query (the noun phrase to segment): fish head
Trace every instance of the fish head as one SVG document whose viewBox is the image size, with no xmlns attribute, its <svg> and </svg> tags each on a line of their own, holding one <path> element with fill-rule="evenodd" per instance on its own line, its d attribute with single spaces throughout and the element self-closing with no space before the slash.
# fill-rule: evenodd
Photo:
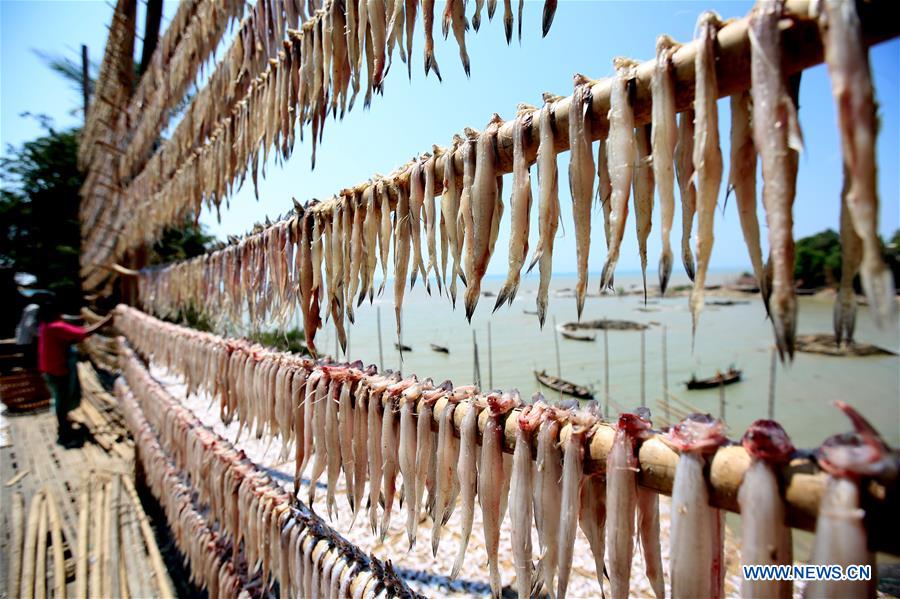
<svg viewBox="0 0 900 599">
<path fill-rule="evenodd" d="M 817 458 L 820 465 L 827 472 L 835 476 L 846 477 L 855 477 L 866 476 L 892 480 L 896 478 L 900 467 L 900 458 L 886 444 L 871 424 L 856 410 L 844 402 L 836 400 L 835 405 L 851 419 L 856 432 L 836 435 L 828 438 L 817 451 Z"/>
<path fill-rule="evenodd" d="M 781 463 L 788 461 L 795 451 L 793 444 L 781 425 L 771 420 L 760 419 L 752 423 L 743 436 L 742 445 L 752 456 L 768 462 Z"/>
<path fill-rule="evenodd" d="M 509 393 L 503 393 L 491 392 L 486 397 L 487 404 L 493 416 L 498 416 L 506 413 L 513 409 L 517 404 L 516 397 Z"/>
<path fill-rule="evenodd" d="M 694 413 L 689 415 L 671 429 L 668 434 L 667 440 L 681 451 L 690 451 L 709 452 L 713 451 L 725 442 L 723 422 L 707 414 Z"/>
<path fill-rule="evenodd" d="M 657 37 L 656 44 L 656 49 L 657 57 L 666 52 L 667 57 L 669 56 L 667 51 L 673 50 L 680 46 L 680 44 L 667 34 L 662 34 Z"/>
<path fill-rule="evenodd" d="M 651 426 L 650 421 L 638 413 L 625 412 L 619 415 L 619 420 L 616 424 L 616 429 L 626 435 L 633 438 L 640 439 L 651 435 Z"/>
</svg>

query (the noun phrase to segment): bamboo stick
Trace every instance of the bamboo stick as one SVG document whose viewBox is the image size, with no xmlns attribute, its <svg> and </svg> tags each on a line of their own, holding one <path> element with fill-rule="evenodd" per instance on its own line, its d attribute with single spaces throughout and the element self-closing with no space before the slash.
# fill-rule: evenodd
<svg viewBox="0 0 900 599">
<path fill-rule="evenodd" d="M 164 599 L 174 599 L 175 593 L 169 578 L 151 527 L 142 506 L 131 478 L 124 475 L 121 480 L 127 493 L 131 498 L 149 556 L 156 581 L 158 592 L 158 596 Z"/>
<path fill-rule="evenodd" d="M 19 492 L 13 492 L 12 500 L 10 528 L 11 538 L 9 552 L 8 574 L 7 578 L 8 590 L 10 599 L 18 599 L 20 595 L 20 587 L 22 571 L 22 564 L 23 540 L 25 529 L 25 509 L 24 496 Z"/>
<path fill-rule="evenodd" d="M 102 521 L 105 487 L 96 477 L 90 478 L 96 486 L 97 494 L 92 493 L 93 497 L 91 515 L 91 536 L 89 560 L 89 583 L 88 590 L 91 597 L 102 596 L 101 588 L 102 566 L 101 561 Z"/>
<path fill-rule="evenodd" d="M 61 519 L 57 504 L 57 500 L 55 494 L 52 489 L 48 487 L 45 492 L 48 509 L 51 538 L 54 564 L 54 592 L 53 594 L 55 599 L 66 599 L 66 584 L 65 563 Z"/>
<path fill-rule="evenodd" d="M 48 520 L 48 507 L 49 500 L 44 493 L 40 508 L 39 521 L 37 533 L 36 558 L 34 581 L 34 599 L 46 599 L 47 581 L 47 570 L 46 566 L 47 550 Z"/>
<path fill-rule="evenodd" d="M 116 475 L 112 477 L 107 516 L 107 558 L 105 572 L 109 586 L 109 593 L 105 596 L 112 597 L 120 597 L 119 563 L 121 557 L 119 552 L 120 542 L 119 536 L 121 480 L 120 476 Z"/>
<path fill-rule="evenodd" d="M 100 583 L 99 588 L 101 597 L 112 597 L 111 579 L 110 572 L 111 565 L 110 558 L 110 529 L 112 525 L 111 510 L 112 481 L 108 481 L 104 483 L 104 490 L 101 515 L 100 550 L 100 558 L 98 561 L 100 565 Z"/>
<path fill-rule="evenodd" d="M 38 532 L 43 500 L 43 494 L 39 492 L 31 501 L 25 535 L 22 562 L 22 575 L 19 587 L 19 596 L 25 599 L 34 598 L 35 563 Z"/>
<path fill-rule="evenodd" d="M 78 532 L 76 562 L 75 591 L 75 599 L 87 599 L 88 579 L 88 562 L 89 532 L 90 506 L 90 486 L 87 481 L 90 479 L 90 474 L 83 484 L 79 500 Z"/>
</svg>

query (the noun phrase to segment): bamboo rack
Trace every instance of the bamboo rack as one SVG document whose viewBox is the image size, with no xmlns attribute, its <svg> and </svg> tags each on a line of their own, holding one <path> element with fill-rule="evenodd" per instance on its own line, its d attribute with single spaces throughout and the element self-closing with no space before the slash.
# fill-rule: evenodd
<svg viewBox="0 0 900 599">
<path fill-rule="evenodd" d="M 803 530 L 814 531 L 820 503 L 828 476 L 818 466 L 811 451 L 798 451 L 795 458 L 781 469 L 780 474 L 783 484 L 789 526 Z M 891 531 L 896 531 L 900 512 L 900 486 L 895 482 L 893 488 L 887 488 L 873 481 L 864 486 L 863 494 L 870 548 L 900 555 L 900 540 Z M 727 445 L 718 449 L 709 462 L 708 476 L 711 505 L 731 512 L 740 513 L 737 496 L 743 477 L 751 462 L 749 455 L 741 445 Z M 642 443 L 639 452 L 640 472 L 638 478 L 639 484 L 665 495 L 671 496 L 679 454 L 665 443 L 660 433 Z M 586 472 L 603 471 L 612 444 L 615 430 L 611 423 L 601 421 L 587 438 L 586 445 L 585 468 Z M 504 452 L 514 453 L 519 409 L 514 409 L 504 419 Z M 458 436 L 464 418 L 472 403 L 457 403 L 453 416 L 454 427 Z M 432 428 L 437 430 L 441 414 L 450 401 L 445 396 L 434 404 Z M 124 359 L 137 354 L 123 337 L 120 353 Z M 478 421 L 479 435 L 483 433 L 487 421 L 488 411 L 483 409 Z M 570 434 L 571 425 L 566 424 L 560 431 L 560 442 L 564 442 Z M 385 405 L 390 399 L 383 398 Z M 900 462 L 900 453 L 895 458 Z"/>
</svg>

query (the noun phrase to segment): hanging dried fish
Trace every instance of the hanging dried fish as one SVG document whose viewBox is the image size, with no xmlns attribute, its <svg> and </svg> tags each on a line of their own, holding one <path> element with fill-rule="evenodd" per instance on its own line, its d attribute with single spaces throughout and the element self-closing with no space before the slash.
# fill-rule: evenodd
<svg viewBox="0 0 900 599">
<path fill-rule="evenodd" d="M 634 117 L 629 98 L 628 88 L 635 75 L 636 63 L 629 59 L 619 57 L 614 60 L 616 75 L 613 80 L 608 117 L 609 123 L 609 135 L 607 139 L 607 149 L 609 153 L 609 172 L 611 184 L 610 211 L 609 221 L 610 225 L 609 250 L 601 275 L 601 289 L 610 288 L 618 257 L 628 213 L 628 198 L 632 182 L 633 168 L 636 154 L 634 132 Z"/>
<path fill-rule="evenodd" d="M 693 335 L 696 335 L 697 322 L 704 303 L 704 291 L 714 239 L 713 234 L 714 215 L 722 176 L 722 158 L 718 133 L 718 113 L 717 109 L 718 89 L 715 67 L 715 48 L 717 31 L 722 25 L 720 17 L 712 11 L 702 13 L 698 21 L 699 47 L 695 59 L 695 137 L 693 157 L 693 165 L 696 173 L 698 234 L 697 239 L 697 268 L 689 302 L 693 321 Z"/>
<path fill-rule="evenodd" d="M 471 210 L 474 227 L 472 236 L 473 246 L 466 252 L 472 256 L 472 270 L 467 275 L 467 286 L 465 299 L 466 317 L 470 321 L 481 294 L 481 283 L 487 268 L 492 253 L 494 236 L 493 229 L 495 220 L 500 221 L 495 209 L 501 194 L 498 183 L 498 175 L 496 171 L 497 153 L 496 147 L 498 134 L 502 119 L 495 113 L 484 131 L 479 135 L 475 148 L 475 168 L 471 191 Z"/>
<path fill-rule="evenodd" d="M 714 452 L 724 441 L 723 424 L 707 415 L 692 414 L 675 426 L 669 433 L 667 439 L 681 453 L 677 466 L 673 485 L 670 536 L 670 570 L 671 592 L 673 597 L 722 597 L 721 587 L 724 567 L 722 560 L 722 516 L 719 510 L 709 506 L 707 483 L 704 477 L 706 454 Z"/>
<path fill-rule="evenodd" d="M 439 68 L 434 53 L 433 26 L 434 28 L 434 0 L 423 0 L 423 23 L 425 40 L 424 59 L 424 68 L 426 76 L 433 69 L 439 81 L 442 81 Z"/>
<path fill-rule="evenodd" d="M 682 206 L 682 263 L 689 278 L 693 281 L 695 276 L 695 265 L 693 253 L 691 247 L 691 235 L 696 207 L 696 188 L 694 182 L 694 167 L 693 163 L 694 141 L 694 129 L 695 113 L 693 107 L 680 114 L 679 120 L 677 141 L 675 151 L 675 165 Z"/>
<path fill-rule="evenodd" d="M 520 275 L 528 250 L 528 244 L 532 198 L 530 172 L 530 167 L 525 157 L 525 136 L 533 125 L 533 118 L 537 109 L 520 103 L 513 129 L 513 192 L 510 202 L 511 217 L 509 251 L 509 271 L 505 282 L 498 294 L 494 309 L 495 312 L 505 301 L 511 306 L 519 287 Z"/>
<path fill-rule="evenodd" d="M 540 282 L 536 300 L 539 323 L 542 328 L 546 315 L 550 279 L 552 270 L 552 258 L 553 246 L 560 217 L 560 208 L 558 194 L 558 174 L 554 142 L 554 120 L 552 104 L 559 98 L 546 92 L 543 97 L 544 103 L 539 116 L 539 144 L 537 154 L 537 167 L 539 190 L 539 239 L 528 268 L 529 273 L 536 264 L 540 264 Z"/>
<path fill-rule="evenodd" d="M 844 180 L 841 195 L 840 233 L 841 247 L 841 276 L 834 308 L 833 320 L 836 344 L 840 346 L 844 341 L 849 345 L 853 343 L 856 314 L 856 294 L 853 283 L 861 262 L 863 253 L 862 241 L 856 232 L 851 221 L 847 197 L 850 187 L 850 177 L 845 163 L 844 170 Z"/>
<path fill-rule="evenodd" d="M 484 406 L 478 404 L 483 400 L 473 398 L 466 406 L 466 412 L 460 426 L 460 447 L 457 471 L 460 487 L 460 498 L 462 514 L 461 540 L 458 552 L 450 574 L 451 579 L 457 578 L 461 569 L 472 528 L 478 471 L 476 454 L 477 450 L 478 422 L 479 409 Z"/>
<path fill-rule="evenodd" d="M 731 96 L 731 151 L 729 183 L 735 194 L 744 239 L 747 246 L 754 274 L 767 310 L 769 293 L 760 245 L 759 227 L 756 210 L 756 184 L 757 156 L 752 134 L 752 98 L 749 90 Z"/>
<path fill-rule="evenodd" d="M 446 39 L 451 26 L 456 40 L 459 47 L 459 53 L 462 64 L 467 77 L 470 75 L 470 62 L 465 43 L 465 33 L 469 28 L 469 23 L 464 14 L 465 6 L 464 0 L 448 0 L 446 4 L 443 16 L 442 27 L 444 38 Z"/>
<path fill-rule="evenodd" d="M 762 162 L 763 184 L 763 200 L 769 232 L 769 244 L 774 275 L 769 306 L 779 354 L 793 359 L 797 306 L 794 288 L 794 251 L 792 211 L 796 184 L 796 154 L 802 147 L 802 139 L 794 103 L 788 94 L 784 75 L 781 70 L 781 35 L 778 25 L 783 7 L 779 1 L 771 4 L 757 6 L 751 16 L 751 66 L 753 107 L 753 137 Z"/>
<path fill-rule="evenodd" d="M 543 14 L 542 19 L 542 37 L 545 37 L 549 31 L 553 21 L 559 0 L 544 0 Z"/>
<path fill-rule="evenodd" d="M 673 55 L 679 46 L 672 38 L 666 35 L 662 35 L 657 38 L 656 47 L 656 60 L 651 80 L 652 112 L 652 122 L 651 137 L 653 171 L 660 198 L 660 208 L 662 248 L 659 264 L 660 295 L 664 295 L 671 275 L 673 259 L 670 241 L 670 235 L 674 214 L 674 156 L 677 138 L 677 126 L 675 104 L 675 89 Z"/>
<path fill-rule="evenodd" d="M 516 581 L 516 589 L 520 598 L 530 597 L 535 579 L 531 529 L 534 512 L 533 494 L 534 490 L 534 466 L 532 456 L 534 447 L 533 434 L 540 424 L 544 412 L 547 408 L 540 394 L 536 394 L 533 400 L 533 405 L 525 406 L 517 417 L 516 440 L 513 458 L 510 494 L 511 542 Z"/>
<path fill-rule="evenodd" d="M 642 277 L 645 305 L 647 300 L 646 268 L 647 260 L 647 240 L 651 231 L 652 221 L 654 186 L 654 173 L 652 168 L 651 139 L 651 125 L 635 128 L 635 146 L 636 150 L 633 183 L 633 199 L 635 210 L 635 219 L 642 273 Z"/>
<path fill-rule="evenodd" d="M 861 25 L 855 3 L 821 0 L 817 5 L 825 55 L 837 109 L 844 161 L 848 170 L 849 189 L 846 195 L 846 203 L 853 226 L 862 243 L 862 259 L 860 270 L 863 287 L 877 324 L 894 322 L 897 310 L 893 277 L 883 260 L 878 234 L 878 204 L 875 157 L 877 126 L 876 108 L 867 51 L 863 42 Z"/>
<path fill-rule="evenodd" d="M 744 475 L 738 495 L 742 518 L 741 562 L 747 565 L 792 565 L 792 544 L 790 528 L 785 525 L 786 509 L 781 494 L 776 468 L 789 460 L 795 450 L 785 431 L 776 422 L 769 420 L 758 420 L 752 423 L 744 435 L 742 444 L 751 456 L 751 465 Z M 743 579 L 741 587 L 742 596 L 792 597 L 792 580 L 753 580 Z"/>
<path fill-rule="evenodd" d="M 578 276 L 576 287 L 576 309 L 579 321 L 582 314 L 587 287 L 588 269 L 588 257 L 590 253 L 591 207 L 593 196 L 593 180 L 595 167 L 593 159 L 589 127 L 586 117 L 592 103 L 591 81 L 577 73 L 574 77 L 574 88 L 568 117 L 571 158 L 569 168 L 569 182 L 572 198 L 573 217 L 575 225 L 577 270 Z"/>
</svg>

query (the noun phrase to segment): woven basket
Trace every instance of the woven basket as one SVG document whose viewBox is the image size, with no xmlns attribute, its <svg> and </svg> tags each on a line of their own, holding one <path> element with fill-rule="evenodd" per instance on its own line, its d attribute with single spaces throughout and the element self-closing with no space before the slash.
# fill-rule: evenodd
<svg viewBox="0 0 900 599">
<path fill-rule="evenodd" d="M 17 412 L 37 410 L 47 408 L 50 402 L 50 393 L 43 379 L 36 370 L 24 370 L 0 377 L 0 401 L 7 406 L 8 410 L 12 412 Z"/>
</svg>

